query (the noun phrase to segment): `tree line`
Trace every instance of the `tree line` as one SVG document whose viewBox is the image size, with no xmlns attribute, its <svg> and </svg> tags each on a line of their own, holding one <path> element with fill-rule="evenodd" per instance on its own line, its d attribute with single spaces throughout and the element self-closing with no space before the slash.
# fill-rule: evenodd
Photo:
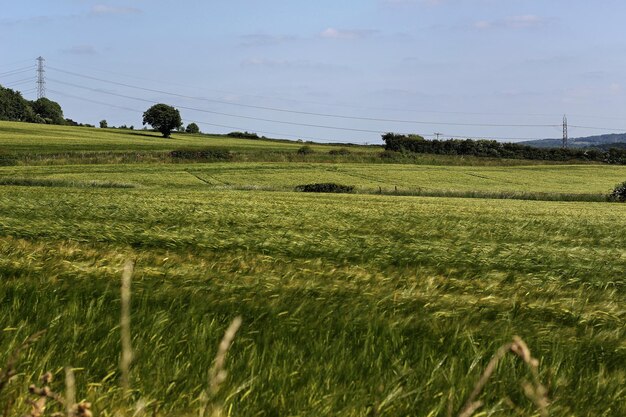
<svg viewBox="0 0 626 417">
<path fill-rule="evenodd" d="M 452 139 L 448 140 L 427 140 L 418 135 L 404 135 L 392 133 L 387 133 L 381 136 L 385 144 L 385 150 L 396 152 L 406 152 L 451 155 L 463 155 L 483 157 L 556 161 L 567 161 L 574 160 L 600 162 L 615 164 L 626 164 L 626 149 L 611 148 L 607 149 L 599 149 L 589 148 L 585 149 L 557 148 L 538 148 L 530 146 L 512 143 L 504 143 L 493 140 Z"/>
<path fill-rule="evenodd" d="M 56 125 L 74 124 L 75 122 L 64 119 L 61 106 L 57 103 L 46 98 L 40 98 L 34 101 L 24 99 L 20 92 L 4 87 L 0 85 L 0 120 L 9 121 L 17 121 L 33 123 L 58 124 Z"/>
</svg>

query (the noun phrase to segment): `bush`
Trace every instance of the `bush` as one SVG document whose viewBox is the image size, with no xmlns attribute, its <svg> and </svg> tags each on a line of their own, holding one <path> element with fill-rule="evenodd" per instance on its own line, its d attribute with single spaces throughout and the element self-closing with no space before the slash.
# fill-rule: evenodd
<svg viewBox="0 0 626 417">
<path fill-rule="evenodd" d="M 609 196 L 608 196 L 610 201 L 621 202 L 626 202 L 626 181 L 622 183 L 617 185 Z"/>
<path fill-rule="evenodd" d="M 295 187 L 295 191 L 306 192 L 331 193 L 350 193 L 354 190 L 354 186 L 350 186 L 342 185 L 334 183 L 315 183 L 313 184 L 299 185 Z"/>
<path fill-rule="evenodd" d="M 188 124 L 188 125 L 185 130 L 186 133 L 195 134 L 201 133 L 200 132 L 199 126 L 195 123 L 191 122 L 193 123 Z"/>
<path fill-rule="evenodd" d="M 247 139 L 259 139 L 259 136 L 255 133 L 245 131 L 245 132 L 234 131 L 227 134 L 228 137 L 240 138 Z"/>
<path fill-rule="evenodd" d="M 229 150 L 225 149 L 215 148 L 208 148 L 210 149 L 192 150 L 174 150 L 170 152 L 170 157 L 174 159 L 190 160 L 213 161 L 226 161 L 232 159 L 232 155 Z"/>
<path fill-rule="evenodd" d="M 306 145 L 298 149 L 297 154 L 302 155 L 306 155 L 313 154 L 314 152 L 314 151 L 310 146 Z"/>
<path fill-rule="evenodd" d="M 335 149 L 328 151 L 329 155 L 333 155 L 344 156 L 349 155 L 351 154 L 350 150 L 343 148 L 338 148 L 340 149 Z"/>
</svg>

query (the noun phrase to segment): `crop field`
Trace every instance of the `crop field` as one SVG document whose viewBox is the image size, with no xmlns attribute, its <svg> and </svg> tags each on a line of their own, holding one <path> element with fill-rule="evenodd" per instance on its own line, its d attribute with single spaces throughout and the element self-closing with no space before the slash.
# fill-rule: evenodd
<svg viewBox="0 0 626 417">
<path fill-rule="evenodd" d="M 207 164 L 148 164 L 67 166 L 0 167 L 0 183 L 26 179 L 32 181 L 54 181 L 71 186 L 97 181 L 143 188 L 165 188 L 218 189 L 231 188 L 248 189 L 291 190 L 300 184 L 331 182 L 355 186 L 357 192 L 397 191 L 488 192 L 519 194 L 527 193 L 605 196 L 619 182 L 626 177 L 626 166 L 563 165 L 555 166 L 547 165 L 508 167 L 433 166 L 393 164 L 267 163 L 212 163 Z"/>
<path fill-rule="evenodd" d="M 65 366 L 75 369 L 77 398 L 91 401 L 94 415 L 198 416 L 206 401 L 228 416 L 457 416 L 493 355 L 503 345 L 520 335 L 538 361 L 538 378 L 547 390 L 549 416 L 626 416 L 626 205 L 598 202 L 376 195 L 376 190 L 495 191 L 506 193 L 604 194 L 626 178 L 626 168 L 596 165 L 484 166 L 442 166 L 383 164 L 221 162 L 217 163 L 143 163 L 0 167 L 0 370 L 28 336 L 44 329 L 46 333 L 21 353 L 12 382 L 3 389 L 0 371 L 0 410 L 10 416 L 28 412 L 28 386 L 49 370 L 57 377 L 50 388 L 65 391 Z M 534 378 L 527 365 L 515 355 L 504 356 L 478 398 L 484 403 L 474 416 L 538 416 L 542 411 L 521 386 Z M 120 280 L 126 260 L 136 262 L 132 281 L 131 330 L 134 356 L 130 370 L 130 395 L 124 395 L 120 381 Z M 227 377 L 217 390 L 211 392 L 209 372 L 225 329 L 238 315 L 244 320 L 226 357 Z M 319 194 L 293 192 L 294 185 L 328 181 L 357 186 L 354 194 Z"/>
</svg>

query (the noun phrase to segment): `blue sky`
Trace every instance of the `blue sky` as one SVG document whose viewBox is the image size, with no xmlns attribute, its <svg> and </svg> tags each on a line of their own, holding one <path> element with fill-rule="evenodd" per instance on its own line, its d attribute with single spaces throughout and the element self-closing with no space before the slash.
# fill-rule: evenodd
<svg viewBox="0 0 626 417">
<path fill-rule="evenodd" d="M 380 132 L 418 133 L 428 136 L 440 131 L 443 137 L 491 137 L 506 140 L 559 137 L 562 115 L 568 114 L 571 137 L 626 131 L 626 40 L 623 27 L 626 2 L 615 0 L 427 0 L 300 1 L 274 0 L 255 1 L 145 0 L 24 0 L 4 5 L 0 19 L 0 84 L 24 91 L 26 98 L 34 98 L 35 58 L 40 55 L 46 59 L 46 96 L 62 104 L 66 116 L 80 122 L 96 124 L 103 118 L 113 125 L 141 125 L 141 114 L 151 103 L 164 102 L 178 107 L 186 122 L 196 121 L 204 132 L 255 131 L 262 135 L 330 141 L 380 143 Z"/>
</svg>

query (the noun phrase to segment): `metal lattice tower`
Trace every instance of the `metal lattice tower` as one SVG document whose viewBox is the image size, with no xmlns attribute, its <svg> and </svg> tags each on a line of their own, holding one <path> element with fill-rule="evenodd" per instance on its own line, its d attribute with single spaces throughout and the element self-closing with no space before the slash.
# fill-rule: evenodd
<svg viewBox="0 0 626 417">
<path fill-rule="evenodd" d="M 44 63 L 45 59 L 41 56 L 37 58 L 37 99 L 45 98 L 46 94 L 44 73 L 45 73 L 44 67 Z"/>
<path fill-rule="evenodd" d="M 567 148 L 568 146 L 568 124 L 566 115 L 564 115 L 563 120 L 563 137 L 562 146 L 563 148 Z"/>
</svg>

